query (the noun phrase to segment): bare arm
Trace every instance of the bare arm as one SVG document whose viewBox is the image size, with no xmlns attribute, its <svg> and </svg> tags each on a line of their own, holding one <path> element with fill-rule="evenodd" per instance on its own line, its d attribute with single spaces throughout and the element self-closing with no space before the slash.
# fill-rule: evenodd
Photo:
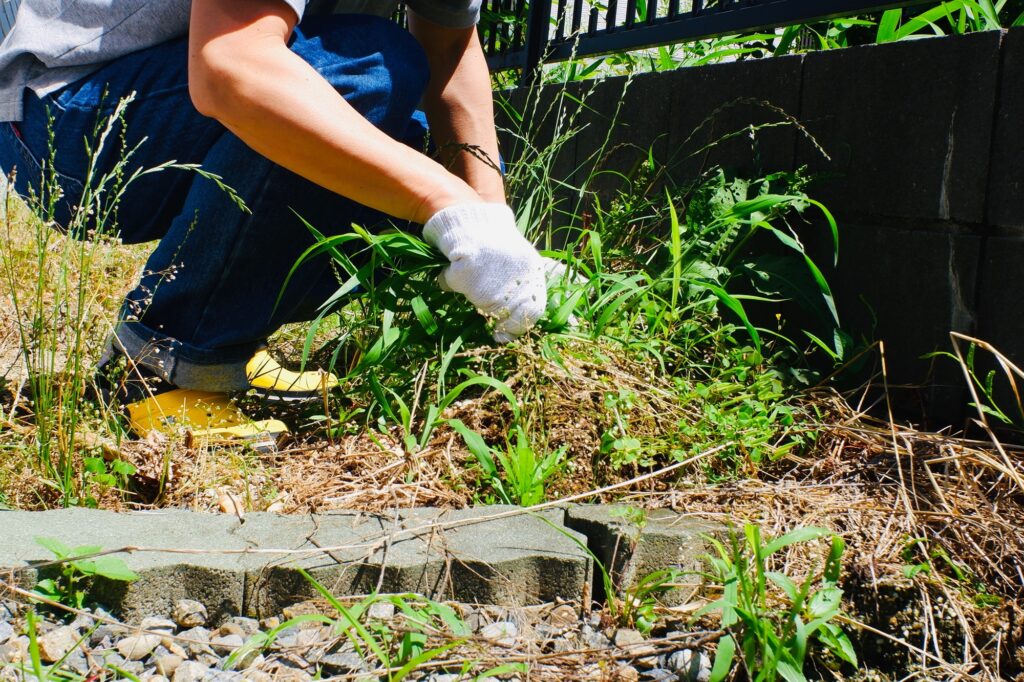
<svg viewBox="0 0 1024 682">
<path fill-rule="evenodd" d="M 505 203 L 504 187 L 500 173 L 496 169 L 499 162 L 497 139 L 494 124 L 492 92 L 487 64 L 474 27 L 459 29 L 446 28 L 422 18 L 409 11 L 409 29 L 424 47 L 432 76 L 422 101 L 431 127 L 431 133 L 441 152 L 444 164 L 474 188 L 485 201 Z M 475 147 L 475 152 L 460 150 L 458 145 L 469 145 Z"/>
<path fill-rule="evenodd" d="M 481 201 L 481 197 L 470 185 L 429 158 L 385 135 L 362 117 L 313 68 L 286 47 L 297 18 L 291 8 L 279 0 L 193 0 L 191 13 L 189 45 L 189 86 L 193 102 L 200 112 L 217 119 L 248 145 L 271 160 L 328 189 L 399 218 L 424 223 L 436 212 L 452 204 Z"/>
</svg>

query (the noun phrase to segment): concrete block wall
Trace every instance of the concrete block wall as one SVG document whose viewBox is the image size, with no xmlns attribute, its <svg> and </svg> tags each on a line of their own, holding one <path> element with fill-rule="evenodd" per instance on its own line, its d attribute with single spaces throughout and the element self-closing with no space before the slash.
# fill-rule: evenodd
<svg viewBox="0 0 1024 682">
<path fill-rule="evenodd" d="M 674 180 L 685 182 L 714 164 L 749 174 L 806 167 L 819 177 L 809 192 L 833 210 L 841 229 L 840 263 L 829 275 L 844 325 L 856 335 L 885 342 L 889 384 L 921 386 L 893 391 L 900 413 L 935 426 L 963 424 L 969 398 L 959 368 L 950 361 L 921 359 L 928 352 L 951 349 L 948 333 L 953 329 L 988 340 L 1019 364 L 1024 364 L 1024 284 L 1017 269 L 1024 264 L 1024 28 L 700 67 L 569 85 L 570 94 L 586 103 L 565 113 L 583 130 L 562 149 L 554 173 L 573 182 L 593 169 L 629 173 L 653 151 L 660 160 L 673 163 Z M 744 132 L 706 150 L 704 146 L 726 134 L 790 118 L 800 124 L 763 128 L 753 136 Z M 534 140 L 549 140 L 554 116 L 540 116 Z M 528 99 L 525 92 L 511 90 L 498 96 L 522 108 Z M 620 180 L 609 171 L 597 185 L 610 194 Z M 592 158 L 610 131 L 612 138 L 602 159 Z M 514 159 L 518 145 L 506 138 L 504 151 Z M 551 102 L 555 91 L 548 85 L 539 98 Z M 620 112 L 615 127 L 608 126 L 616 111 Z"/>
</svg>

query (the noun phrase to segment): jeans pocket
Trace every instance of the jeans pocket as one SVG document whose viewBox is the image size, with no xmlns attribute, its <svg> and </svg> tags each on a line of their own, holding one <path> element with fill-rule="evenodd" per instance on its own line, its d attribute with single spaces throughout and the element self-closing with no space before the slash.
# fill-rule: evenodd
<svg viewBox="0 0 1024 682">
<path fill-rule="evenodd" d="M 57 195 L 57 200 L 53 202 L 54 210 L 53 219 L 62 230 L 67 230 L 72 220 L 72 207 L 78 204 L 83 193 L 83 185 L 81 181 L 73 177 L 57 172 L 50 174 L 46 169 L 46 159 L 42 156 L 46 149 L 34 150 L 27 144 L 20 129 L 20 123 L 0 123 L 0 166 L 5 174 L 9 174 L 16 169 L 14 188 L 18 194 L 24 198 L 34 197 L 33 201 L 37 202 L 34 211 L 43 212 L 47 211 L 48 198 Z"/>
</svg>

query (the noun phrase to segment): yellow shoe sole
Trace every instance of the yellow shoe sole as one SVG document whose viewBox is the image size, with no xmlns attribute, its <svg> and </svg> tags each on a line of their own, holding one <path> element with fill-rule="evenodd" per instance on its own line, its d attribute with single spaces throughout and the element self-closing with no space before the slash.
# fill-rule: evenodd
<svg viewBox="0 0 1024 682">
<path fill-rule="evenodd" d="M 153 431 L 173 436 L 185 430 L 195 438 L 205 441 L 229 444 L 248 444 L 259 450 L 274 448 L 279 438 L 288 433 L 288 427 L 277 419 L 253 420 L 243 414 L 227 394 L 184 389 L 174 389 L 125 406 L 131 430 L 142 437 Z"/>
<path fill-rule="evenodd" d="M 336 376 L 330 372 L 315 371 L 294 372 L 283 367 L 265 350 L 259 350 L 247 364 L 246 373 L 250 386 L 269 400 L 292 402 L 301 402 L 322 399 L 325 393 L 338 387 L 339 382 Z"/>
</svg>

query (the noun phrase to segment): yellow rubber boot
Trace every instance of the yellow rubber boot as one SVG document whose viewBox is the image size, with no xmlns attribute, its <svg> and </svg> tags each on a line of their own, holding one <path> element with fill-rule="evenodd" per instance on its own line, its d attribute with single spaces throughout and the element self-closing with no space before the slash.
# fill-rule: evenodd
<svg viewBox="0 0 1024 682">
<path fill-rule="evenodd" d="M 185 389 L 172 389 L 126 405 L 129 424 L 135 433 L 142 436 L 152 431 L 173 435 L 184 429 L 200 440 L 229 444 L 246 443 L 258 450 L 274 450 L 279 437 L 288 432 L 288 428 L 283 422 L 272 419 L 255 421 L 246 416 L 226 394 Z"/>
<path fill-rule="evenodd" d="M 283 367 L 264 349 L 257 352 L 247 364 L 246 373 L 251 387 L 261 392 L 269 399 L 288 401 L 305 401 L 321 398 L 324 392 L 336 388 L 339 384 L 337 377 L 332 373 L 317 371 L 294 372 Z"/>
</svg>

